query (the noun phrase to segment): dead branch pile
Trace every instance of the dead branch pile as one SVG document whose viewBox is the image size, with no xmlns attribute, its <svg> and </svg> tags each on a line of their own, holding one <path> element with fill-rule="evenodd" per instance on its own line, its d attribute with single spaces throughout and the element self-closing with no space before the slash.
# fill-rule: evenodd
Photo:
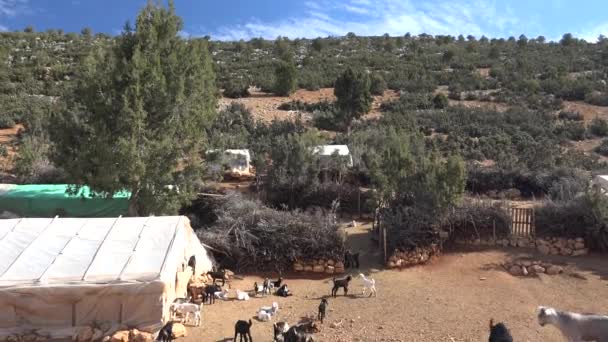
<svg viewBox="0 0 608 342">
<path fill-rule="evenodd" d="M 443 221 L 442 226 L 442 230 L 447 231 L 450 236 L 450 240 L 459 239 L 502 239 L 509 236 L 510 230 L 509 226 L 510 220 L 508 209 L 504 203 L 490 203 L 478 201 L 464 203 L 450 211 Z"/>
<path fill-rule="evenodd" d="M 339 232 L 334 214 L 323 215 L 319 212 L 308 214 L 298 211 L 286 211 L 271 209 L 258 202 L 247 199 L 236 193 L 232 193 L 226 196 L 226 201 L 217 213 L 218 218 L 216 222 L 207 229 L 203 229 L 197 232 L 202 242 L 212 247 L 218 260 L 223 265 L 240 272 L 247 271 L 281 271 L 291 269 L 294 261 L 301 260 L 326 259 L 342 260 L 344 251 L 344 241 Z"/>
</svg>

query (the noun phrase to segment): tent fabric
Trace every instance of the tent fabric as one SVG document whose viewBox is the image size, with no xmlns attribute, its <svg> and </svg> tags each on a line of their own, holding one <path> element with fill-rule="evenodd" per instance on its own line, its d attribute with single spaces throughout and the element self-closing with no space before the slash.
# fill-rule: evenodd
<svg viewBox="0 0 608 342">
<path fill-rule="evenodd" d="M 65 184 L 32 184 L 26 185 L 0 184 L 0 212 L 7 211 L 22 217 L 53 217 L 57 215 L 75 217 L 114 217 L 127 214 L 130 192 L 120 192 L 108 199 L 98 196 L 87 186 L 83 186 L 76 195 L 69 195 L 67 192 L 69 185 Z"/>
<path fill-rule="evenodd" d="M 188 218 L 181 216 L 166 217 L 112 218 L 31 218 L 0 220 L 0 314 L 0 337 L 35 329 L 50 329 L 56 332 L 100 322 L 111 324 L 123 324 L 147 331 L 157 331 L 169 317 L 169 305 L 177 297 L 186 297 L 186 284 L 193 272 L 187 265 L 188 259 L 194 254 L 197 260 L 196 271 L 198 275 L 212 269 L 212 260 L 190 226 Z"/>
</svg>

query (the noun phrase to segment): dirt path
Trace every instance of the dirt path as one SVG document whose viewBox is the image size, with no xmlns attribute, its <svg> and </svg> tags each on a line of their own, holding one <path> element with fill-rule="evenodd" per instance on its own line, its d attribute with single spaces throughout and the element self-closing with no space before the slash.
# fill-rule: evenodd
<svg viewBox="0 0 608 342">
<path fill-rule="evenodd" d="M 542 328 L 536 323 L 535 310 L 538 305 L 550 305 L 566 310 L 585 312 L 607 313 L 608 301 L 608 263 L 605 258 L 592 256 L 581 258 L 554 257 L 551 261 L 567 264 L 568 273 L 557 276 L 541 276 L 537 278 L 514 278 L 496 266 L 506 259 L 528 255 L 515 249 L 493 250 L 478 250 L 450 253 L 430 265 L 398 271 L 374 270 L 378 265 L 373 248 L 363 248 L 370 245 L 365 225 L 349 230 L 348 244 L 354 249 L 361 248 L 362 268 L 369 271 L 376 280 L 378 289 L 378 298 L 364 298 L 359 295 L 361 281 L 353 280 L 350 297 L 329 298 L 328 316 L 320 334 L 315 335 L 316 341 L 487 341 L 489 318 L 506 322 L 516 341 L 563 341 L 553 327 Z M 306 277 L 292 275 L 286 280 L 295 295 L 288 298 L 269 297 L 252 299 L 246 302 L 226 301 L 203 307 L 203 326 L 189 329 L 189 336 L 182 341 L 228 341 L 232 338 L 234 322 L 239 319 L 254 319 L 252 333 L 255 341 L 272 341 L 272 322 L 257 322 L 253 317 L 258 308 L 276 301 L 281 309 L 275 320 L 294 323 L 307 315 L 315 315 L 320 298 L 330 295 L 331 277 Z M 265 275 L 250 275 L 232 282 L 232 289 L 250 289 L 254 281 L 260 282 Z M 331 328 L 330 323 L 341 322 L 339 328 Z M 544 260 L 543 256 L 534 256 Z"/>
</svg>

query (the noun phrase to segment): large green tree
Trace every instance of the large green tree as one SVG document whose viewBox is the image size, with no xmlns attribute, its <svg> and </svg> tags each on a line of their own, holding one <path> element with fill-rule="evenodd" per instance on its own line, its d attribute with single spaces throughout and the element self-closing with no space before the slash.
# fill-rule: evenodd
<svg viewBox="0 0 608 342">
<path fill-rule="evenodd" d="M 67 109 L 54 119 L 52 138 L 54 145 L 53 161 L 67 171 L 68 178 L 78 186 L 87 185 L 101 194 L 109 197 L 119 191 L 126 190 L 131 192 L 129 212 L 133 215 L 175 213 L 181 204 L 194 196 L 202 167 L 201 154 L 204 147 L 206 127 L 212 122 L 216 101 L 215 79 L 206 40 L 184 40 L 178 35 L 183 25 L 181 20 L 175 13 L 173 1 L 169 1 L 168 7 L 150 2 L 139 13 L 134 31 L 128 24 L 110 49 L 96 51 L 85 60 L 75 92 L 65 100 Z"/>
<path fill-rule="evenodd" d="M 373 98 L 370 91 L 371 85 L 369 74 L 348 68 L 342 75 L 337 78 L 334 88 L 334 94 L 337 99 L 336 103 L 338 110 L 338 118 L 348 131 L 353 120 L 359 118 L 364 114 L 368 112 L 371 108 Z"/>
<path fill-rule="evenodd" d="M 276 95 L 283 96 L 288 96 L 295 92 L 297 87 L 297 70 L 293 61 L 289 57 L 288 59 L 279 61 L 276 67 L 275 72 L 276 79 L 275 77 L 274 91 Z"/>
</svg>

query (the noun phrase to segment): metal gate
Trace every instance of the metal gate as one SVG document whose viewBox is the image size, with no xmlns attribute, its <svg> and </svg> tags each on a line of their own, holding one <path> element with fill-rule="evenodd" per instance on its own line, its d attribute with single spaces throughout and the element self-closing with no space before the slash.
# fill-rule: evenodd
<svg viewBox="0 0 608 342">
<path fill-rule="evenodd" d="M 533 208 L 517 208 L 513 207 L 515 208 L 511 208 L 511 235 L 517 236 L 526 237 L 535 235 L 534 214 Z"/>
</svg>

